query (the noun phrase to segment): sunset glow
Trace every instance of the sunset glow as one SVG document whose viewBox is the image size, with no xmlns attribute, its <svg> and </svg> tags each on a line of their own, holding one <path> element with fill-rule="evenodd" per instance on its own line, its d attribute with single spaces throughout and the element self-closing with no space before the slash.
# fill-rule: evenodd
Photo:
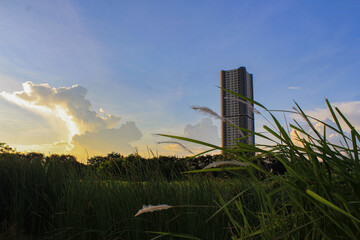
<svg viewBox="0 0 360 240">
<path fill-rule="evenodd" d="M 69 153 L 84 157 L 111 152 L 119 152 L 126 155 L 137 152 L 148 156 L 149 149 L 160 154 L 186 156 L 191 153 L 177 144 L 157 144 L 170 140 L 158 136 L 157 133 L 181 136 L 220 145 L 221 125 L 219 118 L 193 110 L 189 106 L 203 106 L 220 115 L 220 71 L 234 69 L 244 66 L 253 76 L 254 99 L 270 109 L 292 109 L 294 100 L 306 111 L 324 121 L 331 117 L 326 109 L 325 98 L 345 112 L 356 128 L 360 128 L 360 80 L 360 49 L 358 44 L 360 24 L 360 3 L 336 1 L 231 1 L 227 3 L 198 1 L 187 3 L 181 1 L 139 2 L 111 1 L 103 5 L 93 1 L 81 2 L 56 0 L 49 2 L 40 0 L 35 2 L 7 1 L 0 4 L 0 141 L 25 151 L 40 150 L 45 153 Z M 180 142 L 195 155 L 208 149 L 197 144 Z M 255 118 L 255 130 L 261 132 L 267 121 L 256 113 Z M 337 140 L 337 135 L 330 133 L 328 138 Z"/>
<path fill-rule="evenodd" d="M 360 235 L 360 131 L 360 0 L 223 0 L 139 0 L 133 1 L 111 0 L 0 0 L 0 239 L 80 239 L 207 239 L 345 239 L 358 240 Z"/>
<path fill-rule="evenodd" d="M 68 114 L 68 110 L 63 107 L 57 104 L 54 109 L 48 107 L 36 105 L 34 102 L 27 101 L 20 98 L 16 95 L 3 92 L 1 95 L 10 102 L 11 102 L 23 108 L 25 108 L 36 113 L 40 115 L 45 119 L 52 118 L 56 117 L 61 119 L 66 124 L 68 132 L 68 139 L 64 139 L 68 144 L 67 150 L 71 150 L 72 145 L 71 142 L 73 136 L 80 133 L 77 123 L 73 120 L 73 117 Z M 31 92 L 27 84 L 24 84 L 24 91 L 28 93 Z"/>
<path fill-rule="evenodd" d="M 80 131 L 78 127 L 76 122 L 73 119 L 73 117 L 68 115 L 67 110 L 60 106 L 56 106 L 56 107 L 54 111 L 56 116 L 60 118 L 65 122 L 69 132 L 69 136 L 68 143 L 71 144 L 72 137 L 75 135 L 80 133 Z"/>
</svg>

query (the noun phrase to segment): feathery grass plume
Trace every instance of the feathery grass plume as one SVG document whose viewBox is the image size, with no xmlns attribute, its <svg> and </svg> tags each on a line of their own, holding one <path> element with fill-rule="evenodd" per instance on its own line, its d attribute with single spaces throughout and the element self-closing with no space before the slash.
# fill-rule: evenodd
<svg viewBox="0 0 360 240">
<path fill-rule="evenodd" d="M 244 167 L 249 166 L 250 166 L 250 164 L 245 162 L 241 162 L 233 160 L 234 161 L 226 161 L 214 162 L 204 167 L 203 169 L 207 169 L 220 166 L 225 165 L 235 165 Z"/>
<path fill-rule="evenodd" d="M 231 120 L 218 115 L 218 114 L 209 108 L 207 107 L 191 106 L 192 109 L 201 111 L 202 112 L 212 116 L 227 123 L 231 125 L 236 126 Z M 241 130 L 239 130 L 240 135 L 247 141 L 247 139 Z"/>
<path fill-rule="evenodd" d="M 194 154 L 192 151 L 182 144 L 178 142 L 174 141 L 163 141 L 161 142 L 156 143 L 159 144 L 165 144 L 163 143 L 168 144 L 175 144 L 179 145 L 182 149 L 192 154 Z"/>
<path fill-rule="evenodd" d="M 207 107 L 192 106 L 191 108 L 195 110 L 198 110 L 202 112 L 212 116 L 229 124 L 235 127 L 236 127 L 236 123 L 235 125 L 230 119 L 220 116 L 215 112 L 209 108 Z M 246 138 L 245 137 L 244 133 L 239 129 L 238 128 L 241 137 L 244 138 L 245 138 L 245 141 L 248 142 L 248 139 Z"/>
<path fill-rule="evenodd" d="M 234 123 L 230 120 L 223 117 L 222 117 L 212 110 L 210 108 L 206 107 L 195 106 L 191 106 L 192 109 L 194 110 L 198 110 L 204 113 L 214 117 L 218 119 L 228 123 L 232 125 L 234 125 Z"/>
<path fill-rule="evenodd" d="M 159 204 L 161 205 L 154 205 L 156 206 L 150 205 L 143 205 L 142 209 L 141 209 L 133 216 L 136 217 L 141 214 L 149 212 L 159 211 L 164 210 L 171 208 L 175 207 L 174 206 L 163 204 Z"/>
</svg>

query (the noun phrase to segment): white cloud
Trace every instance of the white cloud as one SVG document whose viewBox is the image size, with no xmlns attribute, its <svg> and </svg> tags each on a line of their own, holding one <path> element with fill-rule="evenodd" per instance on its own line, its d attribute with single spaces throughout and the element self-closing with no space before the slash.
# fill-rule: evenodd
<svg viewBox="0 0 360 240">
<path fill-rule="evenodd" d="M 134 147 L 130 145 L 130 143 L 139 140 L 142 136 L 140 130 L 136 127 L 135 122 L 127 122 L 118 128 L 105 129 L 101 129 L 97 131 L 91 132 L 87 131 L 83 134 L 79 135 L 75 135 L 73 138 L 73 143 L 76 145 L 80 145 L 85 148 L 93 150 L 97 152 L 105 153 L 115 152 L 119 152 L 122 154 L 129 154 L 134 152 Z"/>
<path fill-rule="evenodd" d="M 123 151 L 128 152 L 131 147 L 130 142 L 141 139 L 141 131 L 136 127 L 134 122 L 129 122 L 123 125 L 119 128 L 116 127 L 120 121 L 120 117 L 106 113 L 102 108 L 99 114 L 92 110 L 90 101 L 86 99 L 87 89 L 77 85 L 70 87 L 63 87 L 55 88 L 51 87 L 47 84 L 34 84 L 30 81 L 23 84 L 23 91 L 9 93 L 1 91 L 0 95 L 5 99 L 35 113 L 40 115 L 49 122 L 59 123 L 59 119 L 65 126 L 68 133 L 67 138 L 61 140 L 67 142 L 67 150 L 70 151 L 74 143 L 79 147 L 86 147 L 89 151 L 93 149 L 97 152 L 106 153 L 106 151 Z M 59 146 L 55 143 L 46 143 L 54 146 Z M 53 129 L 58 126 L 52 124 Z M 31 142 L 27 145 L 34 145 Z M 60 149 L 56 147 L 51 149 Z"/>
<path fill-rule="evenodd" d="M 337 132 L 328 127 L 325 128 L 326 140 L 329 142 L 333 144 L 341 146 L 344 142 L 343 136 Z M 298 131 L 294 129 L 291 130 L 290 136 L 295 144 L 302 147 L 302 143 L 301 143 L 299 138 L 304 138 L 308 140 L 306 136 Z M 317 132 L 323 137 L 324 133 L 324 124 L 320 122 L 313 122 L 313 124 Z M 315 132 L 309 126 L 304 124 L 305 125 L 301 126 L 307 134 L 311 135 L 313 138 L 318 139 L 318 138 Z M 338 129 L 335 122 L 334 122 L 328 118 L 326 118 L 323 122 L 328 125 L 336 129 Z M 345 136 L 349 137 L 350 136 L 349 132 L 345 132 Z"/>
<path fill-rule="evenodd" d="M 215 126 L 210 118 L 203 118 L 205 119 L 201 119 L 199 123 L 193 125 L 189 124 L 186 125 L 184 129 L 184 135 L 185 137 L 194 139 L 206 142 L 211 144 L 218 145 L 220 144 L 220 139 L 218 133 L 217 126 Z"/>
<path fill-rule="evenodd" d="M 331 104 L 333 108 L 337 107 L 345 116 L 355 128 L 359 131 L 360 129 L 360 101 L 348 101 L 346 102 L 339 102 L 331 103 Z M 306 111 L 306 115 L 307 114 L 320 120 L 324 120 L 327 118 L 332 119 L 332 117 L 330 111 L 326 108 L 318 108 L 312 111 Z M 348 129 L 345 123 L 341 119 L 341 117 L 337 114 L 338 117 L 342 125 L 345 129 Z"/>
<path fill-rule="evenodd" d="M 341 126 L 347 137 L 350 137 L 350 129 L 340 116 L 336 111 L 335 108 L 338 108 L 349 121 L 353 125 L 357 131 L 360 131 L 360 101 L 349 101 L 347 102 L 336 102 L 331 104 L 337 116 Z M 304 111 L 307 115 L 315 118 L 337 129 L 338 129 L 328 108 L 318 108 L 311 111 Z M 326 130 L 326 137 L 328 141 L 336 145 L 340 145 L 344 144 L 344 139 L 340 134 L 333 130 L 327 127 Z M 314 126 L 319 133 L 323 134 L 324 130 L 324 125 L 319 122 L 313 121 Z M 302 144 L 297 141 L 296 131 L 292 129 L 291 136 L 293 140 L 296 144 Z M 308 133 L 315 137 L 315 133 L 304 123 L 304 130 Z M 295 115 L 295 118 L 302 119 Z M 299 136 L 302 138 L 305 136 L 301 135 Z"/>
<path fill-rule="evenodd" d="M 217 126 L 213 124 L 212 120 L 209 118 L 205 118 L 200 120 L 200 122 L 193 125 L 188 123 L 184 128 L 184 132 L 183 136 L 188 138 L 197 140 L 219 146 L 220 144 L 220 139 Z M 176 141 L 183 145 L 191 151 L 197 153 L 210 149 L 208 147 L 193 143 L 185 141 Z M 184 152 L 183 146 L 171 143 L 173 144 L 168 144 L 163 146 L 164 149 L 174 151 L 180 152 Z M 190 154 L 187 151 L 186 154 Z"/>
<path fill-rule="evenodd" d="M 90 101 L 86 99 L 87 89 L 77 85 L 70 87 L 51 88 L 48 84 L 34 84 L 31 82 L 25 82 L 23 85 L 23 91 L 10 93 L 2 92 L 0 95 L 9 101 L 29 109 L 40 112 L 43 114 L 55 114 L 66 122 L 68 122 L 69 127 L 69 131 L 73 131 L 72 134 L 78 134 L 87 131 L 93 131 L 101 129 L 105 129 L 114 127 L 119 123 L 120 119 L 118 116 L 110 115 L 103 112 L 103 116 L 98 115 L 96 112 L 91 110 L 91 105 Z"/>
</svg>

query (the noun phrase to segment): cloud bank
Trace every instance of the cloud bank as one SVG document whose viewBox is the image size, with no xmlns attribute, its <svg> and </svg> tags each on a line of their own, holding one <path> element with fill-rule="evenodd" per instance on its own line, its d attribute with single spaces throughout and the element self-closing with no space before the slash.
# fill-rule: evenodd
<svg viewBox="0 0 360 240">
<path fill-rule="evenodd" d="M 102 129 L 97 131 L 91 132 L 87 131 L 83 134 L 79 135 L 75 135 L 73 138 L 73 143 L 80 145 L 85 146 L 96 151 L 104 152 L 109 153 L 120 149 L 124 152 L 129 153 L 134 152 L 134 147 L 130 146 L 130 142 L 135 141 L 140 139 L 142 135 L 139 129 L 136 127 L 135 122 L 127 122 L 118 128 L 106 129 Z"/>
<path fill-rule="evenodd" d="M 327 127 L 326 128 L 326 137 L 327 141 L 333 144 L 337 145 L 341 145 L 345 142 L 344 141 L 343 137 L 335 131 Z M 294 129 L 291 130 L 290 136 L 295 144 L 299 146 L 303 146 L 300 140 L 302 138 L 308 139 L 306 138 L 308 137 Z M 305 132 L 309 134 L 313 137 L 317 139 L 318 139 L 317 135 L 316 134 L 308 125 L 303 125 L 305 126 L 302 126 Z M 322 123 L 318 122 L 317 123 L 313 123 L 316 130 L 317 131 L 322 135 L 323 135 L 324 131 L 324 126 Z M 326 118 L 323 122 L 336 129 L 337 129 L 335 122 L 334 122 L 328 118 Z M 350 137 L 350 133 L 349 132 L 345 132 L 345 136 Z"/>
<path fill-rule="evenodd" d="M 337 107 L 345 116 L 358 131 L 360 130 L 360 101 L 348 101 L 344 102 L 337 102 L 331 103 L 331 104 L 333 108 Z M 327 118 L 332 119 L 331 115 L 328 109 L 326 108 L 318 108 L 312 111 L 307 111 L 307 114 L 311 116 L 315 117 L 321 120 L 323 120 Z M 342 120 L 341 122 L 344 127 L 345 125 L 343 121 Z M 341 120 L 341 118 L 338 119 Z"/>
<path fill-rule="evenodd" d="M 333 108 L 337 107 L 345 116 L 355 128 L 358 131 L 360 131 L 360 101 L 350 101 L 346 102 L 336 102 L 331 104 Z M 312 111 L 306 111 L 306 114 L 316 118 L 337 129 L 338 129 L 336 125 L 328 108 L 318 108 Z M 326 128 L 326 137 L 329 142 L 338 145 L 344 144 L 344 140 L 342 136 L 330 128 Z M 341 117 L 337 114 L 340 123 L 344 131 L 346 136 L 350 137 L 350 129 L 342 119 L 341 121 Z M 324 129 L 324 125 L 318 122 L 314 122 L 315 129 L 323 135 Z M 290 135 L 295 143 L 301 145 L 301 144 L 298 140 L 297 131 L 293 129 Z M 305 125 L 304 130 L 312 136 L 316 136 L 314 132 L 309 127 Z M 302 139 L 305 137 L 298 133 Z"/>
<path fill-rule="evenodd" d="M 60 119 L 65 125 L 68 132 L 68 138 L 61 141 L 67 143 L 67 151 L 76 148 L 87 148 L 89 151 L 93 149 L 97 152 L 107 153 L 109 151 L 125 151 L 126 153 L 133 152 L 130 142 L 135 141 L 140 139 L 142 135 L 140 131 L 136 126 L 134 122 L 128 122 L 117 128 L 116 127 L 120 121 L 120 117 L 106 113 L 102 108 L 99 114 L 95 111 L 91 110 L 92 105 L 88 99 L 86 99 L 87 89 L 77 85 L 70 87 L 63 87 L 55 88 L 51 87 L 47 84 L 35 84 L 31 82 L 24 82 L 22 91 L 10 93 L 4 92 L 0 93 L 3 98 L 21 107 L 36 113 L 49 121 L 53 121 L 54 118 Z M 54 146 L 59 143 L 53 143 Z"/>
<path fill-rule="evenodd" d="M 98 115 L 95 111 L 91 111 L 91 103 L 86 99 L 87 89 L 78 85 L 74 85 L 71 87 L 66 87 L 52 88 L 47 84 L 34 84 L 31 82 L 26 82 L 22 84 L 23 86 L 23 91 L 11 93 L 2 92 L 1 95 L 6 99 L 22 107 L 25 107 L 37 111 L 43 111 L 46 113 L 53 112 L 64 120 L 74 122 L 78 134 L 85 131 L 93 131 L 99 129 L 111 128 L 119 124 L 120 118 L 116 116 L 108 114 L 103 114 L 103 116 Z"/>
<path fill-rule="evenodd" d="M 210 118 L 203 118 L 205 119 L 201 119 L 199 123 L 193 125 L 189 124 L 186 125 L 184 129 L 184 135 L 185 137 L 194 139 L 206 142 L 211 144 L 218 145 L 220 144 L 220 140 L 217 128 L 217 126 L 215 126 Z"/>
<path fill-rule="evenodd" d="M 220 146 L 220 139 L 217 126 L 213 124 L 212 120 L 209 118 L 205 118 L 200 120 L 200 122 L 195 124 L 187 124 L 184 128 L 184 132 L 183 136 L 189 138 L 201 141 L 215 145 Z M 175 140 L 181 144 L 168 144 L 163 146 L 164 149 L 171 151 L 180 152 L 184 152 L 184 148 L 180 145 L 186 146 L 185 147 L 194 153 L 199 153 L 209 149 L 208 147 L 193 143 L 185 141 L 179 141 Z M 188 150 L 185 154 L 189 154 Z"/>
</svg>

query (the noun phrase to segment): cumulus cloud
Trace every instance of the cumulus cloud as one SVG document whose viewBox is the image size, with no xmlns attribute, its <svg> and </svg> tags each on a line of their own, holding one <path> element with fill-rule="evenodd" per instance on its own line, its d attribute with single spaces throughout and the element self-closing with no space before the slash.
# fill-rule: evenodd
<svg viewBox="0 0 360 240">
<path fill-rule="evenodd" d="M 211 144 L 218 145 L 220 144 L 220 139 L 218 133 L 217 126 L 215 126 L 210 118 L 204 118 L 198 123 L 193 125 L 189 124 L 186 125 L 184 129 L 184 135 L 185 137 L 194 139 L 206 142 Z"/>
<path fill-rule="evenodd" d="M 14 103 L 32 110 L 48 113 L 54 113 L 65 121 L 74 123 L 68 123 L 75 125 L 73 130 L 75 134 L 87 131 L 93 131 L 99 129 L 105 129 L 114 127 L 120 122 L 120 117 L 104 113 L 103 116 L 98 115 L 95 111 L 91 111 L 91 103 L 86 99 L 87 89 L 78 85 L 74 85 L 71 87 L 66 87 L 52 88 L 47 84 L 34 84 L 29 81 L 24 83 L 23 84 L 23 91 L 11 93 L 2 92 L 1 95 L 6 99 Z"/>
<path fill-rule="evenodd" d="M 333 108 L 337 107 L 345 116 L 358 131 L 360 130 L 360 101 L 349 101 L 345 102 L 337 102 L 331 103 L 331 104 Z M 312 116 L 321 120 L 328 118 L 332 119 L 332 118 L 331 114 L 327 108 L 318 108 L 316 109 L 311 111 L 307 111 L 306 113 L 311 116 Z M 339 120 L 346 129 L 346 124 L 342 121 L 340 117 L 339 116 Z"/>
<path fill-rule="evenodd" d="M 340 144 L 344 142 L 343 136 L 338 133 L 335 131 L 327 127 L 326 128 L 326 137 L 329 142 L 336 144 Z M 335 122 L 331 120 L 328 118 L 326 118 L 323 122 L 336 129 L 338 129 Z M 323 124 L 318 122 L 315 125 L 316 130 L 320 133 L 323 134 L 324 130 L 324 126 Z M 349 137 L 350 135 L 349 133 L 345 132 L 345 135 Z"/>
<path fill-rule="evenodd" d="M 220 145 L 220 139 L 217 126 L 213 124 L 212 120 L 209 118 L 205 118 L 200 120 L 200 122 L 195 124 L 187 124 L 184 128 L 184 132 L 183 136 L 189 138 L 209 143 L 215 145 Z M 184 152 L 184 148 L 180 145 L 184 146 L 194 153 L 198 153 L 206 150 L 210 148 L 197 144 L 184 141 L 177 141 L 181 144 L 168 144 L 163 146 L 164 149 L 179 152 Z M 190 152 L 186 151 L 186 155 Z"/>
<path fill-rule="evenodd" d="M 325 130 L 326 136 L 326 138 L 330 143 L 338 145 L 342 145 L 344 142 L 343 136 L 338 133 L 327 126 Z M 302 146 L 300 139 L 306 138 L 308 137 L 294 129 L 291 130 L 290 136 L 295 144 L 299 146 Z M 323 124 L 319 122 L 313 122 L 314 126 L 317 132 L 318 131 L 323 137 L 324 129 L 324 124 Z M 310 134 L 313 137 L 317 139 L 318 138 L 314 131 L 307 125 L 302 126 L 302 127 L 306 133 Z M 323 122 L 330 126 L 336 128 L 334 129 L 338 129 L 335 122 L 328 118 L 326 118 Z M 345 136 L 350 137 L 350 134 L 347 132 L 345 132 Z"/>
<path fill-rule="evenodd" d="M 87 131 L 83 134 L 74 136 L 72 141 L 76 144 L 81 145 L 87 148 L 92 149 L 98 152 L 103 152 L 107 153 L 114 152 L 120 152 L 124 154 L 134 153 L 134 147 L 130 146 L 130 142 L 140 140 L 142 135 L 139 129 L 136 127 L 135 122 L 127 122 L 118 128 L 106 129 L 101 129 L 97 131 L 91 132 Z"/>
<path fill-rule="evenodd" d="M 63 139 L 67 144 L 69 150 L 74 147 L 74 143 L 78 148 L 81 147 L 92 149 L 105 153 L 109 150 L 114 151 L 128 151 L 131 147 L 130 142 L 141 139 L 141 132 L 136 126 L 134 122 L 129 122 L 116 129 L 120 121 L 120 117 L 106 113 L 102 108 L 99 114 L 95 111 L 91 110 L 92 105 L 88 99 L 86 99 L 87 89 L 77 85 L 70 87 L 63 87 L 55 88 L 51 87 L 47 84 L 35 84 L 31 82 L 24 82 L 22 91 L 10 93 L 4 92 L 0 93 L 3 98 L 22 107 L 38 114 L 52 122 L 54 118 L 59 119 L 65 124 L 68 132 L 68 139 Z M 51 143 L 55 146 L 57 143 Z"/>
<path fill-rule="evenodd" d="M 336 102 L 331 104 L 333 108 L 337 107 L 345 116 L 355 128 L 358 131 L 360 131 L 360 101 L 349 101 L 345 102 Z M 337 127 L 328 108 L 318 108 L 311 111 L 306 111 L 306 114 L 322 121 L 337 129 Z M 342 136 L 330 128 L 326 128 L 326 137 L 328 140 L 330 142 L 337 145 L 341 145 L 344 144 L 344 140 Z M 350 129 L 338 114 L 337 115 L 339 121 L 346 136 L 350 137 Z M 313 122 L 314 125 L 317 131 L 318 131 L 322 134 L 324 130 L 324 124 L 317 122 Z M 298 137 L 296 135 L 296 130 L 292 130 L 291 135 L 293 141 L 297 144 L 302 144 L 298 141 Z M 303 129 L 313 136 L 316 134 L 307 126 Z M 305 137 L 300 135 L 301 138 Z"/>
</svg>

